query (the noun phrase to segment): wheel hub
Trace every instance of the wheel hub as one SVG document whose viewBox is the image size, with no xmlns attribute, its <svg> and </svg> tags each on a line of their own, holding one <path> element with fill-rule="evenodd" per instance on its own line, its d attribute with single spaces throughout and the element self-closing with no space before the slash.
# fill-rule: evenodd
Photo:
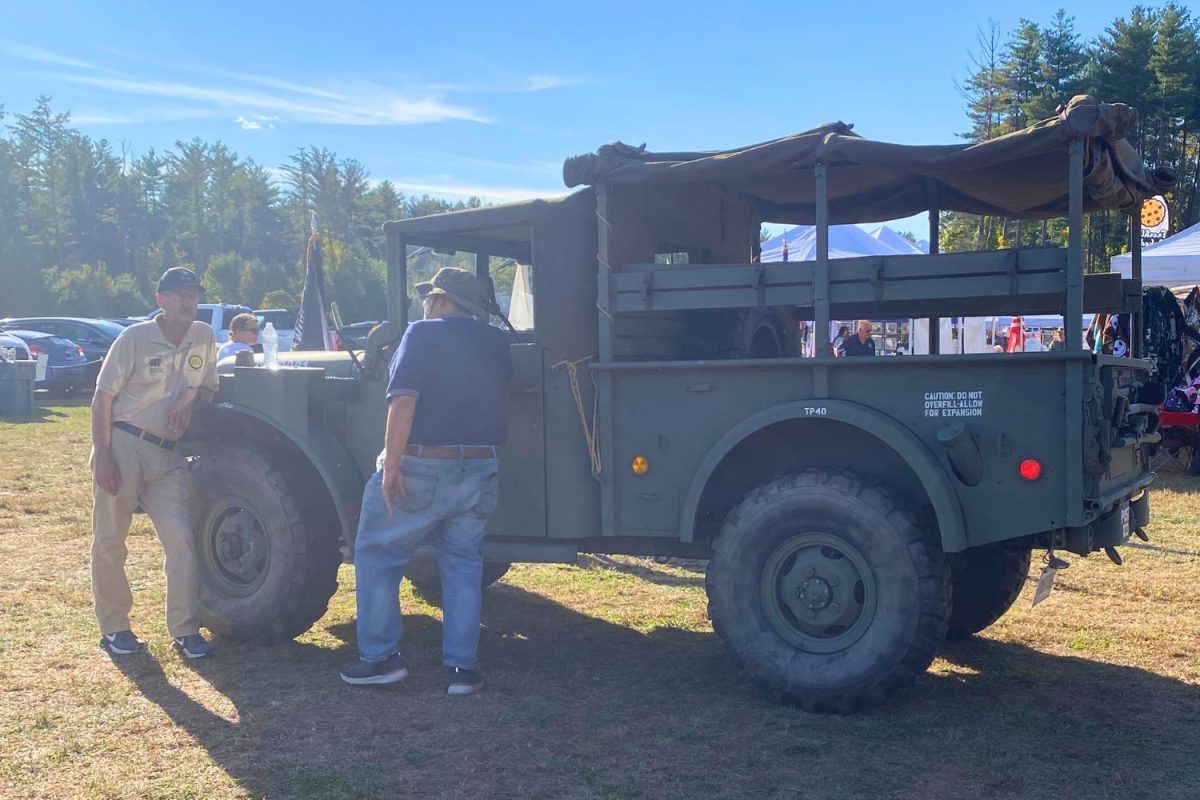
<svg viewBox="0 0 1200 800">
<path fill-rule="evenodd" d="M 798 534 L 783 541 L 768 558 L 762 575 L 761 596 L 767 618 L 782 637 L 802 650 L 817 653 L 833 653 L 847 648 L 860 638 L 870 625 L 876 605 L 875 583 L 873 574 L 862 554 L 848 541 L 832 534 L 812 532 Z"/>
<path fill-rule="evenodd" d="M 232 506 L 218 511 L 210 516 L 204 530 L 205 538 L 202 559 L 208 566 L 207 572 L 218 581 L 226 592 L 237 595 L 250 593 L 257 589 L 266 575 L 270 549 L 266 531 L 252 511 L 243 506 Z"/>
<path fill-rule="evenodd" d="M 821 577 L 812 577 L 804 581 L 801 586 L 799 597 L 809 609 L 814 611 L 824 609 L 830 605 L 832 592 L 830 584 Z"/>
</svg>

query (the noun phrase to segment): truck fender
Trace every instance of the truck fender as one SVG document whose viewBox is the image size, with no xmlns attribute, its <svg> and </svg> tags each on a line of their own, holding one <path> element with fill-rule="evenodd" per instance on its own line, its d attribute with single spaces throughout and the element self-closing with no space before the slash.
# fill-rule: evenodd
<svg viewBox="0 0 1200 800">
<path fill-rule="evenodd" d="M 794 420 L 835 421 L 858 428 L 892 449 L 911 466 L 921 482 L 935 513 L 944 552 L 958 552 L 966 549 L 967 543 L 963 512 L 949 475 L 934 453 L 912 432 L 884 414 L 860 404 L 838 399 L 814 399 L 787 403 L 770 408 L 744 420 L 725 434 L 703 459 L 690 485 L 681 514 L 681 541 L 693 541 L 698 508 L 707 483 L 725 456 L 750 435 L 773 424 Z"/>
<path fill-rule="evenodd" d="M 229 403 L 221 403 L 209 409 L 201 424 L 190 431 L 187 440 L 202 441 L 212 432 L 226 433 L 240 429 L 231 417 L 252 420 L 254 425 L 265 427 L 299 451 L 312 467 L 328 492 L 346 541 L 352 548 L 365 481 L 355 461 L 341 442 L 319 430 L 301 438 L 280 426 L 271 418 L 254 409 Z"/>
</svg>

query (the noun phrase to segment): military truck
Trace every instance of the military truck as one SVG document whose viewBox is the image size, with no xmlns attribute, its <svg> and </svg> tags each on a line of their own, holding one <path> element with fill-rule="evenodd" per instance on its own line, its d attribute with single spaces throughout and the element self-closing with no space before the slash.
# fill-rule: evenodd
<svg viewBox="0 0 1200 800">
<path fill-rule="evenodd" d="M 1132 210 L 1171 183 L 1172 175 L 1147 169 L 1125 139 L 1137 112 L 1080 96 L 1049 120 L 1012 135 L 977 145 L 905 146 L 866 140 L 841 122 L 747 148 L 706 153 L 654 153 L 617 143 L 564 163 L 567 196 L 387 222 L 388 320 L 371 332 L 363 352 L 293 353 L 282 368 L 236 367 L 221 376 L 220 400 L 190 433 L 206 626 L 223 635 L 257 640 L 297 636 L 324 613 L 342 554 L 351 553 L 361 495 L 384 439 L 386 365 L 410 315 L 409 248 L 471 254 L 481 279 L 508 258 L 522 265 L 517 288 L 532 300 L 510 331 L 514 374 L 501 467 L 501 502 L 485 538 L 486 582 L 498 578 L 511 562 L 573 562 L 581 552 L 708 559 L 706 584 L 712 625 L 742 668 L 773 698 L 814 710 L 849 711 L 881 700 L 925 671 L 945 637 L 971 635 L 999 619 L 1021 591 L 1034 552 L 1109 553 L 1149 523 L 1150 451 L 1158 439 L 1151 362 L 1092 353 L 1070 325 L 1088 311 L 1137 312 L 1141 282 L 1084 273 L 1081 234 L 1086 210 Z M 969 355 L 933 353 L 889 358 L 828 357 L 831 320 L 909 317 L 937 321 L 952 315 L 1062 313 L 1069 333 L 1062 352 Z M 1067 246 L 938 254 L 938 221 L 942 211 L 1070 221 Z M 928 210 L 932 255 L 829 258 L 828 225 L 902 218 Z M 816 225 L 818 258 L 806 263 L 760 263 L 759 228 L 766 222 Z M 815 357 L 802 357 L 797 333 L 803 325 L 815 334 Z M 417 563 L 410 577 L 428 587 L 437 571 Z"/>
</svg>

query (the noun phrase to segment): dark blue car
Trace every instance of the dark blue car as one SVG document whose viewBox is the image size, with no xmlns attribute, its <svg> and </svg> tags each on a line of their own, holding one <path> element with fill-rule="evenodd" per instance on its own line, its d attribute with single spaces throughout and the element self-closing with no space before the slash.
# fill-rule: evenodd
<svg viewBox="0 0 1200 800">
<path fill-rule="evenodd" d="M 85 367 L 88 362 L 82 347 L 69 340 L 42 332 L 18 329 L 5 329 L 4 332 L 25 342 L 32 359 L 37 359 L 44 354 L 48 357 L 46 373 L 44 379 L 35 383 L 35 388 L 44 388 L 54 392 L 71 393 L 87 385 L 87 377 Z"/>
<path fill-rule="evenodd" d="M 0 320 L 0 329 L 17 329 L 40 332 L 67 339 L 81 347 L 88 362 L 85 372 L 88 385 L 93 385 L 102 361 L 107 354 L 117 336 L 123 331 L 123 326 L 107 320 L 87 318 L 61 317 L 11 318 Z"/>
</svg>

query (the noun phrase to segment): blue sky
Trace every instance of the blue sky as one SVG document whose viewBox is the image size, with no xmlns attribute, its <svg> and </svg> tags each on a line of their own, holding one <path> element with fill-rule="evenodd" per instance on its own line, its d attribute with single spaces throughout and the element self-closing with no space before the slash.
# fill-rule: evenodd
<svg viewBox="0 0 1200 800">
<path fill-rule="evenodd" d="M 978 28 L 993 20 L 1006 35 L 1023 16 L 1047 24 L 1057 5 L 1016 0 L 991 4 L 929 0 L 923 3 L 630 3 L 250 3 L 64 3 L 48 1 L 7 4 L 0 40 L 0 100 L 8 114 L 29 112 L 38 94 L 52 95 L 56 111 L 71 111 L 75 127 L 135 154 L 195 137 L 224 143 L 267 167 L 277 167 L 301 146 L 317 145 L 360 160 L 375 180 L 390 179 L 406 192 L 458 198 L 473 194 L 493 202 L 564 193 L 559 170 L 564 159 L 618 139 L 660 150 L 726 148 L 766 140 L 840 118 L 865 136 L 905 143 L 948 143 L 967 126 L 955 84 L 966 72 Z M 1091 40 L 1133 3 L 1097 0 L 1065 7 L 1084 37 Z M 925 224 L 911 221 L 898 225 L 922 235 Z"/>
</svg>

